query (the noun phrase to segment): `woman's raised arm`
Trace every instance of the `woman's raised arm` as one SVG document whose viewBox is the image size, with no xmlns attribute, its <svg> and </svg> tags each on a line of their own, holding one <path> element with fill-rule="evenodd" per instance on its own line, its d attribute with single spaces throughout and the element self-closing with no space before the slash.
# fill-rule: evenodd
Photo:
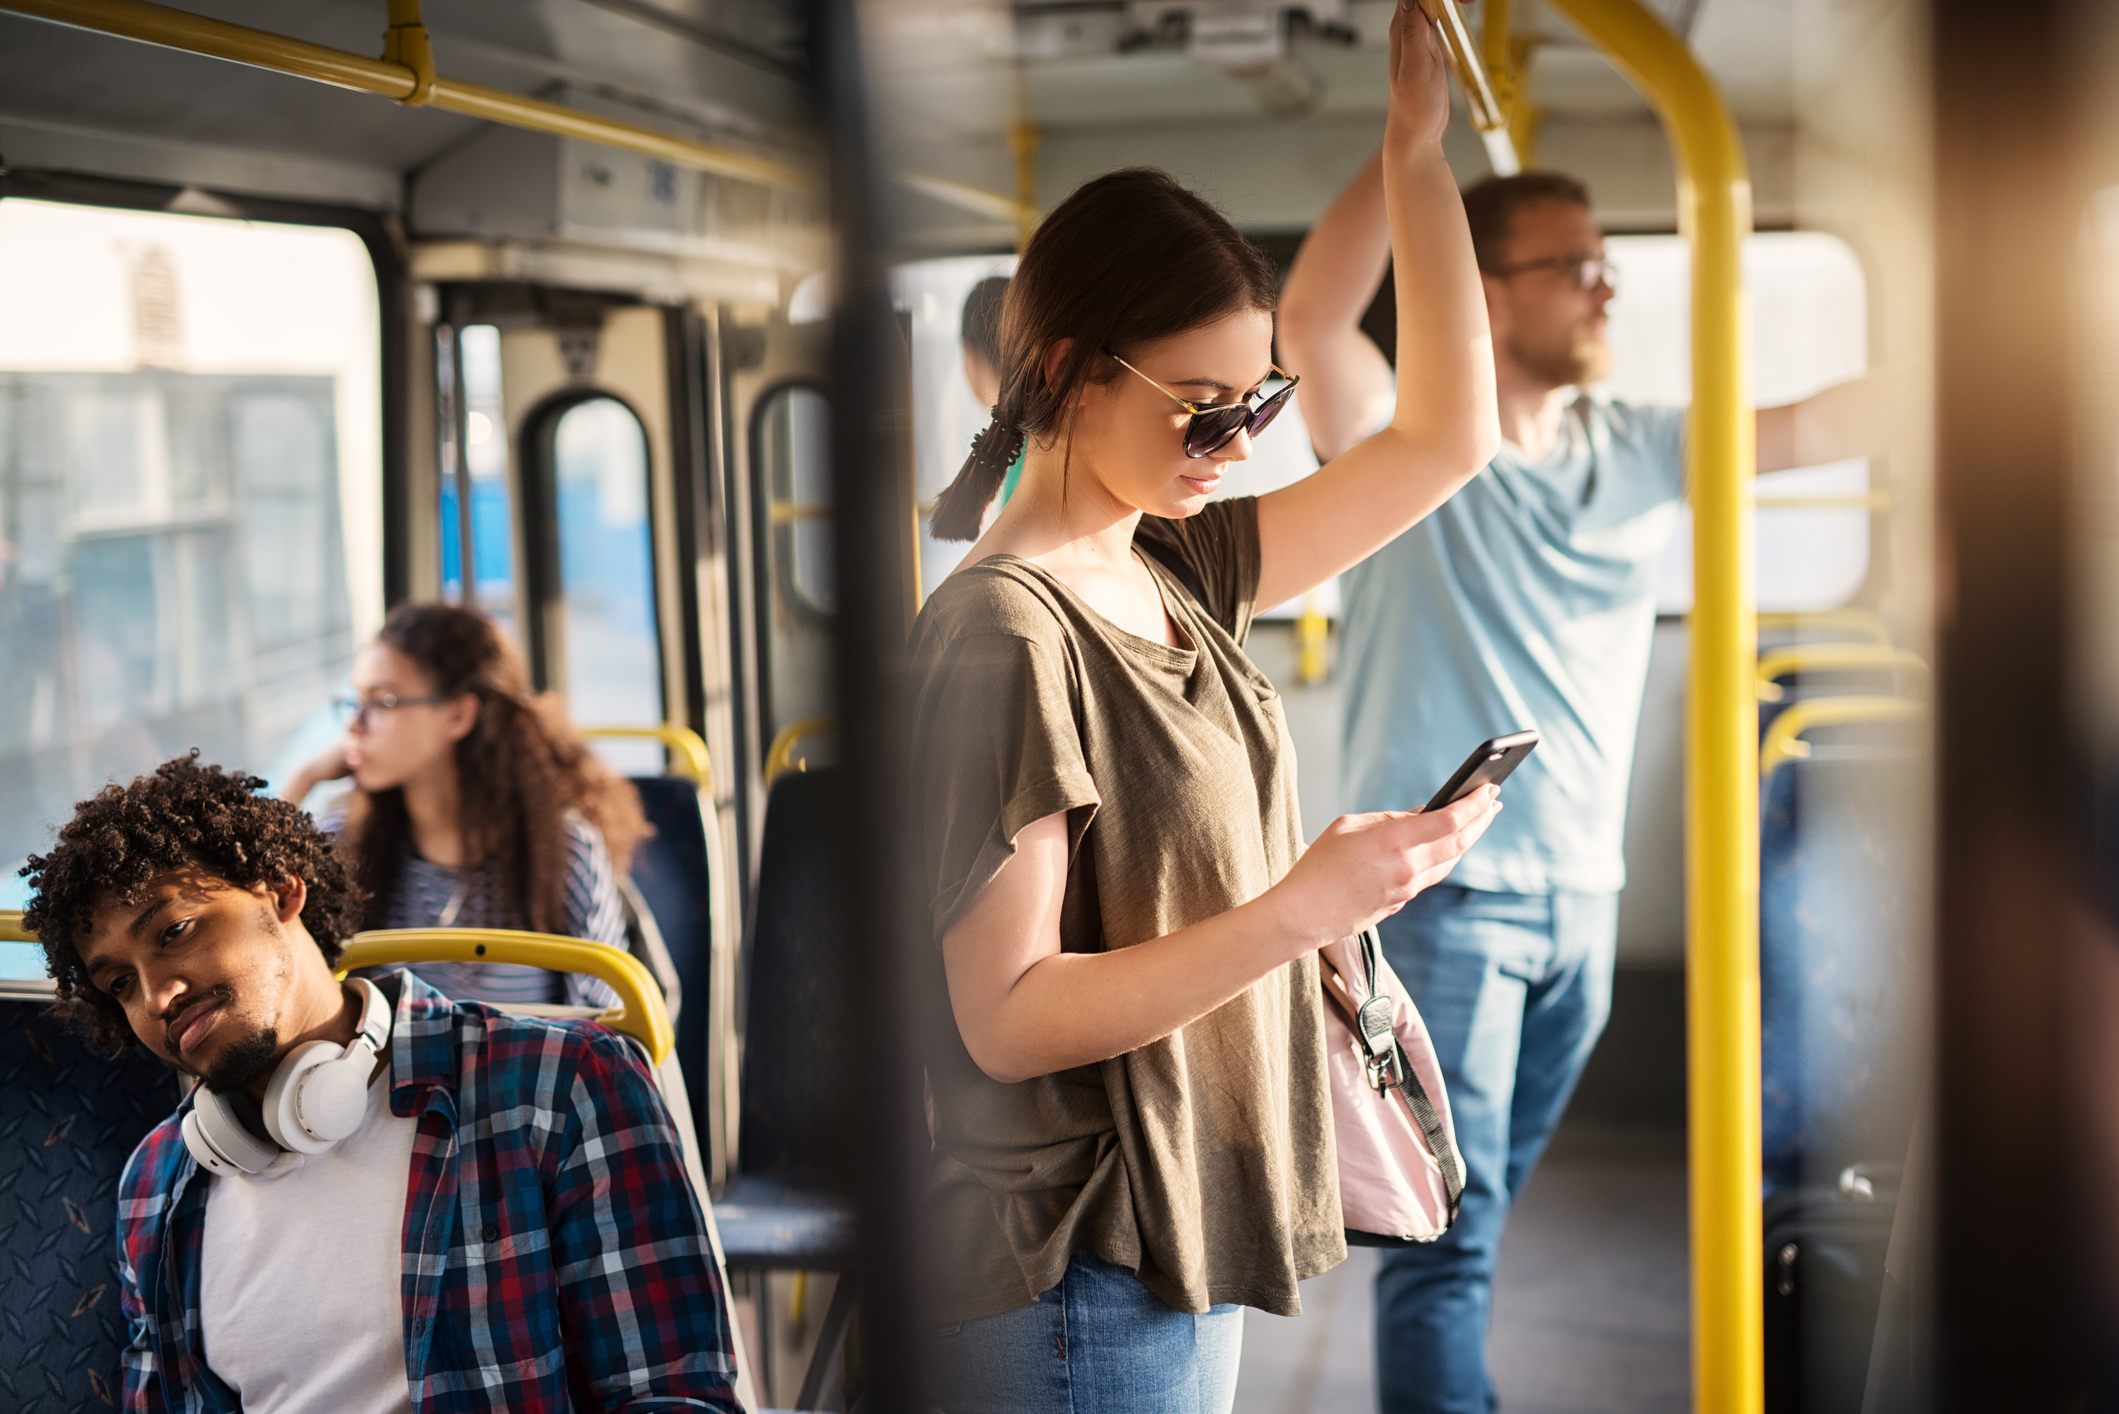
<svg viewBox="0 0 2119 1414">
<path fill-rule="evenodd" d="M 1304 480 L 1260 498 L 1258 512 L 1262 562 L 1258 604 L 1282 603 L 1367 557 L 1441 504 L 1490 459 L 1499 444 L 1492 349 L 1481 282 L 1457 185 L 1441 151 L 1441 134 L 1448 121 L 1447 70 L 1433 26 L 1413 0 L 1400 0 L 1391 34 L 1391 98 L 1380 164 L 1395 276 L 1397 319 L 1397 396 L 1392 422 Z"/>
</svg>

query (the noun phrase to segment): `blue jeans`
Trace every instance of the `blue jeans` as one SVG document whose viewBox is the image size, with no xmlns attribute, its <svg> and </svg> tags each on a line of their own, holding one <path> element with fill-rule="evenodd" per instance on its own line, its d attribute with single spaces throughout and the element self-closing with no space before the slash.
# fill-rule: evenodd
<svg viewBox="0 0 2119 1414">
<path fill-rule="evenodd" d="M 1386 956 L 1416 1003 L 1437 1047 L 1467 1177 L 1457 1222 L 1435 1243 L 1383 1253 L 1376 1288 L 1378 1379 L 1383 1414 L 1486 1414 L 1497 1406 L 1485 1359 L 1494 1266 L 1508 1207 L 1538 1159 L 1609 1014 L 1617 922 L 1617 895 L 1522 895 L 1444 886 L 1429 889 L 1380 926 Z"/>
<path fill-rule="evenodd" d="M 1226 1414 L 1233 1406 L 1241 1344 L 1242 1307 L 1221 1304 L 1198 1316 L 1177 1312 L 1148 1290 L 1129 1271 L 1084 1253 L 1075 1253 L 1061 1282 L 1021 1309 L 949 1326 L 935 1337 L 928 1351 L 937 1401 L 946 1414 L 1100 1414 L 1100 1410 L 1136 1414 Z"/>
</svg>

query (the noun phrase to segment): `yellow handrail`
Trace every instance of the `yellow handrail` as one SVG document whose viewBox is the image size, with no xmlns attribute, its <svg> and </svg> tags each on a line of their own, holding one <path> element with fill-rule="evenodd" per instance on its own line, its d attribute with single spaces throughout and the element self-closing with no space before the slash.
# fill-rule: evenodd
<svg viewBox="0 0 2119 1414">
<path fill-rule="evenodd" d="M 495 122 L 593 142 L 666 160 L 676 165 L 782 188 L 809 189 L 817 185 L 815 177 L 791 164 L 491 88 L 418 71 L 409 64 L 371 58 L 139 0 L 0 0 L 0 9 L 87 30 L 294 75 L 405 102 L 418 102 L 423 87 L 432 106 Z"/>
<path fill-rule="evenodd" d="M 1755 616 L 1759 631 L 1803 631 L 1817 629 L 1857 634 L 1883 646 L 1891 646 L 1891 635 L 1881 618 L 1869 609 L 1842 608 L 1825 610 L 1760 612 Z"/>
<path fill-rule="evenodd" d="M 1760 779 L 1768 778 L 1785 761 L 1810 757 L 1811 745 L 1800 737 L 1815 727 L 1918 719 L 1926 710 L 1922 703 L 1905 698 L 1843 695 L 1801 699 L 1783 710 L 1768 727 L 1760 751 Z"/>
<path fill-rule="evenodd" d="M 1490 161 L 1498 175 L 1513 175 L 1520 170 L 1508 126 L 1508 116 L 1498 101 L 1462 15 L 1458 0 L 1420 0 L 1422 10 L 1437 27 L 1444 52 L 1465 98 L 1468 116 L 1487 147 Z"/>
<path fill-rule="evenodd" d="M 1759 701 L 1772 702 L 1784 701 L 1787 691 L 1776 679 L 1791 673 L 1872 669 L 1908 670 L 1930 678 L 1933 672 L 1926 660 L 1909 650 L 1869 643 L 1816 643 L 1774 649 L 1760 655 L 1756 676 Z"/>
<path fill-rule="evenodd" d="M 596 1020 L 642 1042 L 653 1065 L 659 1066 L 674 1048 L 674 1032 L 653 977 L 639 960 L 615 947 L 571 937 L 507 930 L 452 928 L 375 930 L 359 933 L 347 943 L 337 964 L 338 976 L 359 968 L 431 962 L 516 964 L 595 976 L 608 983 L 618 995 L 620 1007 L 600 1013 Z"/>
<path fill-rule="evenodd" d="M 1688 454 L 1695 543 L 1687 740 L 1688 1108 L 1692 1264 L 1694 1409 L 1697 1414 L 1758 1414 L 1763 1406 L 1760 1083 L 1757 928 L 1758 788 L 1751 498 L 1755 451 L 1740 255 L 1751 224 L 1749 180 L 1736 124 L 1718 92 L 1687 46 L 1638 0 L 1551 0 L 1639 89 L 1659 114 L 1675 152 L 1680 227 L 1692 251 L 1693 390 Z"/>
<path fill-rule="evenodd" d="M 820 184 L 814 175 L 798 167 L 766 157 L 435 74 L 430 44 L 416 4 L 391 0 L 384 58 L 375 59 L 139 0 L 0 0 L 0 9 L 114 37 L 221 59 L 377 95 L 411 106 L 433 106 L 492 122 L 639 153 L 685 168 L 791 190 L 813 190 Z M 950 179 L 908 172 L 896 174 L 900 182 L 958 208 L 1012 222 L 1019 219 L 1018 202 Z"/>
<path fill-rule="evenodd" d="M 668 749 L 670 772 L 690 781 L 702 791 L 712 791 L 711 758 L 703 739 L 688 728 L 672 722 L 649 726 L 593 726 L 581 728 L 582 735 L 591 738 L 614 739 L 652 739 L 660 742 Z"/>
<path fill-rule="evenodd" d="M 802 740 L 836 731 L 836 721 L 828 716 L 798 721 L 782 729 L 774 738 L 768 750 L 763 770 L 764 780 L 768 787 L 780 776 L 792 771 L 806 770 L 806 760 L 797 764 L 793 749 Z"/>
<path fill-rule="evenodd" d="M 23 912 L 16 910 L 0 910 L 0 942 L 34 942 L 38 941 L 35 935 L 28 932 L 22 926 Z"/>
</svg>

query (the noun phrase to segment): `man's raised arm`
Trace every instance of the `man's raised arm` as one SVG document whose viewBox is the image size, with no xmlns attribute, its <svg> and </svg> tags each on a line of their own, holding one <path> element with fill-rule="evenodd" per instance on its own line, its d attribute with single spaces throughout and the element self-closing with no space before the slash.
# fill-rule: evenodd
<svg viewBox="0 0 2119 1414">
<path fill-rule="evenodd" d="M 1382 352 L 1358 325 L 1389 267 L 1391 252 L 1379 153 L 1371 158 L 1321 217 L 1298 251 L 1282 294 L 1278 318 L 1278 340 L 1282 367 L 1304 379 L 1296 394 L 1319 461 L 1327 461 L 1351 448 L 1390 418 L 1393 407 L 1393 373 Z"/>
</svg>

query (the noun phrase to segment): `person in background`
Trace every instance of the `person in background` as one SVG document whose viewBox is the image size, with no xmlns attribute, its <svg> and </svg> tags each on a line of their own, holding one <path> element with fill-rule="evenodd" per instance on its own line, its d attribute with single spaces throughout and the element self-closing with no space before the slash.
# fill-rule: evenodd
<svg viewBox="0 0 2119 1414">
<path fill-rule="evenodd" d="M 980 407 L 989 411 L 999 402 L 1001 381 L 1000 324 L 1011 277 L 993 276 L 980 280 L 967 295 L 960 322 L 960 338 L 965 379 Z M 998 498 L 1003 507 L 1012 498 L 1023 472 L 1024 456 L 1019 452 L 1005 474 Z"/>
<path fill-rule="evenodd" d="M 367 898 L 363 928 L 458 927 L 510 928 L 569 935 L 626 948 L 625 922 L 616 880 L 647 829 L 635 791 L 594 756 L 553 697 L 532 693 L 522 654 L 488 618 L 470 609 L 441 604 L 408 604 L 391 612 L 376 640 L 357 656 L 351 675 L 355 696 L 341 702 L 346 737 L 297 772 L 280 793 L 298 803 L 320 782 L 351 776 L 355 787 L 325 811 L 323 827 L 336 835 Z M 503 964 L 421 964 L 420 976 L 446 996 L 502 1003 L 613 1004 L 611 991 L 598 980 Z"/>
<path fill-rule="evenodd" d="M 1468 1178 L 1457 1224 L 1433 1244 L 1383 1254 L 1376 1295 L 1379 1386 L 1384 1414 L 1483 1414 L 1496 1406 L 1485 1357 L 1494 1263 L 1508 1206 L 1531 1172 L 1606 1021 L 1613 978 L 1627 788 L 1654 624 L 1656 571 L 1684 496 L 1685 409 L 1637 405 L 1591 391 L 1613 365 L 1604 327 L 1616 284 L 1586 187 L 1561 173 L 1535 172 L 1477 183 L 1464 196 L 1492 337 L 1503 444 L 1490 463 L 1447 503 L 1344 577 L 1345 810 L 1411 809 L 1442 784 L 1467 750 L 1498 733 L 1535 726 L 1544 740 L 1508 783 L 1513 805 L 1446 885 L 1428 890 L 1379 926 L 1389 960 L 1418 1003 L 1441 1059 Z M 1320 458 L 1336 457 L 1389 418 L 1397 389 L 1392 367 L 1358 325 L 1391 260 L 1380 166 L 1373 160 L 1324 214 L 1299 251 L 1281 299 L 1280 348 Z M 1874 376 L 1756 416 L 1760 471 L 1819 464 L 1873 451 L 1889 388 Z"/>
<path fill-rule="evenodd" d="M 594 1023 L 534 1019 L 444 998 L 405 971 L 339 982 L 333 969 L 362 912 L 347 862 L 299 807 L 258 793 L 262 779 L 199 764 L 194 753 L 80 804 L 49 850 L 23 870 L 34 890 L 23 923 L 43 944 L 60 1014 L 108 1054 L 135 1042 L 197 1085 L 133 1152 L 118 1183 L 118 1295 L 129 1329 L 122 1407 L 131 1411 L 252 1410 L 457 1414 L 475 1410 L 688 1409 L 738 1414 L 730 1321 L 707 1218 L 692 1186 L 671 1114 L 630 1042 Z"/>
</svg>

